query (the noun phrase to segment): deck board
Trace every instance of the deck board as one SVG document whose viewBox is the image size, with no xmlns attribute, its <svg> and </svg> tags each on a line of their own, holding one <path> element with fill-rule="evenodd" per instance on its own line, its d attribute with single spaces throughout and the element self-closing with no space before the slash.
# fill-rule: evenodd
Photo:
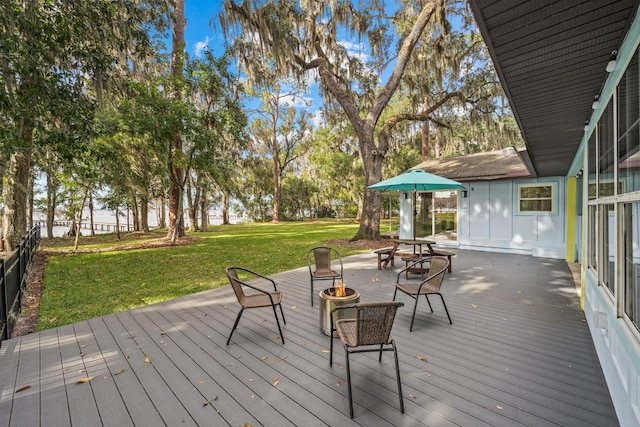
<svg viewBox="0 0 640 427">
<path fill-rule="evenodd" d="M 381 364 L 375 354 L 354 354 L 351 360 L 355 419 L 349 419 L 344 352 L 336 339 L 333 366 L 329 367 L 329 338 L 319 330 L 319 306 L 310 307 L 308 269 L 304 267 L 272 276 L 284 293 L 283 306 L 287 322 L 282 345 L 271 309 L 245 311 L 228 347 L 226 341 L 239 307 L 229 286 L 6 341 L 0 346 L 0 427 L 26 425 L 141 426 L 173 425 L 354 426 L 386 425 L 405 426 L 618 426 L 615 413 L 566 262 L 525 256 L 457 250 L 456 269 L 446 276 L 443 293 L 454 324 L 450 325 L 438 296 L 430 298 L 435 312 L 431 314 L 423 298 L 419 303 L 413 332 L 408 331 L 414 301 L 403 294 L 397 297 L 406 304 L 399 310 L 393 332 L 399 351 L 406 414 L 400 414 L 392 354 L 385 353 Z M 345 258 L 345 283 L 359 290 L 362 302 L 392 300 L 396 276 L 401 266 L 378 271 L 375 253 Z M 78 378 L 95 376 L 89 383 L 79 384 Z M 18 393 L 14 392 L 25 384 L 31 387 Z"/>
<path fill-rule="evenodd" d="M 67 402 L 66 389 L 62 385 L 64 382 L 64 370 L 63 370 L 61 353 L 54 351 L 41 351 L 40 370 L 40 400 L 41 398 L 40 410 L 41 414 L 46 414 L 47 422 L 53 425 L 62 427 L 71 425 L 71 420 Z M 59 343 L 58 338 L 59 329 L 50 329 L 39 334 L 39 343 L 40 349 L 47 348 L 58 348 Z"/>
</svg>

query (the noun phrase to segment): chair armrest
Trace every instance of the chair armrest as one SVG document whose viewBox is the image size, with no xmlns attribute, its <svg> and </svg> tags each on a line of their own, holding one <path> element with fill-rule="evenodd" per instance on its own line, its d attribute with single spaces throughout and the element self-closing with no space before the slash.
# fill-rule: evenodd
<svg viewBox="0 0 640 427">
<path fill-rule="evenodd" d="M 428 256 L 422 256 L 418 258 L 413 262 L 398 272 L 397 277 L 396 283 L 400 283 L 401 275 L 407 271 L 408 270 L 413 268 L 418 264 L 424 263 L 425 262 L 431 260 L 432 256 L 430 255 L 426 255 Z"/>
<path fill-rule="evenodd" d="M 258 278 L 265 280 L 269 282 L 273 285 L 275 291 L 277 292 L 277 286 L 274 280 L 268 277 L 261 274 L 245 268 L 239 267 L 235 267 L 237 271 L 242 271 L 250 274 Z M 260 292 L 269 294 L 270 293 L 254 285 L 251 285 L 239 279 L 237 281 L 243 285 Z"/>
<path fill-rule="evenodd" d="M 346 309 L 351 309 L 356 307 L 357 305 L 357 303 L 353 303 L 351 304 L 346 304 L 337 306 L 331 311 L 331 315 L 333 315 L 333 313 L 339 310 Z"/>
</svg>

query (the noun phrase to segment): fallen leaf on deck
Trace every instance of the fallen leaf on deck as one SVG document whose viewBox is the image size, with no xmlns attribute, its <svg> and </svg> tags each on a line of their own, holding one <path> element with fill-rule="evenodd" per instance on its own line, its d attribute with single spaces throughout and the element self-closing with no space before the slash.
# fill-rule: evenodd
<svg viewBox="0 0 640 427">
<path fill-rule="evenodd" d="M 409 397 L 414 399 L 418 396 L 416 396 L 412 394 L 410 394 Z"/>
<path fill-rule="evenodd" d="M 17 393 L 28 389 L 32 386 L 28 385 L 24 385 L 26 386 L 23 386 L 19 388 L 14 392 Z"/>
<path fill-rule="evenodd" d="M 263 361 L 267 359 L 267 356 L 262 356 L 261 359 Z"/>
<path fill-rule="evenodd" d="M 419 355 L 415 357 L 417 358 L 417 359 L 424 362 L 428 362 L 428 359 L 422 356 Z"/>
<path fill-rule="evenodd" d="M 278 378 L 274 378 L 273 381 L 273 386 L 277 386 L 278 382 L 279 382 Z"/>
<path fill-rule="evenodd" d="M 322 349 L 322 352 L 325 353 L 329 353 L 330 351 L 326 349 Z"/>
<path fill-rule="evenodd" d="M 79 378 L 77 382 L 80 383 L 86 383 L 90 381 L 95 377 L 93 376 L 89 376 L 91 377 L 87 377 Z"/>
<path fill-rule="evenodd" d="M 252 425 L 247 423 L 248 424 L 245 424 L 241 427 L 252 427 Z"/>
<path fill-rule="evenodd" d="M 337 381 L 339 382 L 335 385 L 338 387 L 339 387 L 344 383 L 341 381 Z"/>
<path fill-rule="evenodd" d="M 147 363 L 151 363 L 150 359 L 147 357 L 145 357 L 144 362 Z"/>
<path fill-rule="evenodd" d="M 477 305 L 476 304 L 472 304 L 470 305 L 474 308 L 477 308 Z"/>
<path fill-rule="evenodd" d="M 496 407 L 498 410 L 502 410 L 504 408 L 502 406 L 496 405 Z"/>
<path fill-rule="evenodd" d="M 117 371 L 114 375 L 119 375 L 123 373 L 124 371 L 124 369 L 121 369 Z"/>
<path fill-rule="evenodd" d="M 292 305 L 294 306 L 290 306 L 292 307 L 290 308 L 294 310 L 298 308 L 297 307 L 296 305 Z"/>
</svg>

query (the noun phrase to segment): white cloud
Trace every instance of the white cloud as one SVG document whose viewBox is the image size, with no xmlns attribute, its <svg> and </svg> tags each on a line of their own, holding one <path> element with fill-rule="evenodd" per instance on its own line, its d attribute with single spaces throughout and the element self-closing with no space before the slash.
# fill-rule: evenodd
<svg viewBox="0 0 640 427">
<path fill-rule="evenodd" d="M 280 96 L 280 104 L 287 106 L 292 106 L 298 108 L 308 108 L 313 102 L 313 98 L 309 97 L 302 96 L 298 94 L 294 95 L 289 93 L 290 94 L 284 94 Z"/>
<path fill-rule="evenodd" d="M 362 43 L 357 44 L 346 40 L 344 40 L 337 43 L 346 49 L 350 56 L 358 58 L 361 62 L 366 63 L 370 60 L 370 56 L 367 52 L 366 45 Z"/>
<path fill-rule="evenodd" d="M 195 47 L 195 52 L 194 52 L 196 57 L 200 57 L 205 49 L 208 48 L 209 40 L 210 42 L 209 36 L 206 36 L 204 41 L 202 41 L 196 42 Z"/>
<path fill-rule="evenodd" d="M 325 121 L 324 115 L 321 109 L 318 109 L 313 113 L 312 118 L 313 128 L 316 129 L 326 124 L 326 119 Z"/>
</svg>

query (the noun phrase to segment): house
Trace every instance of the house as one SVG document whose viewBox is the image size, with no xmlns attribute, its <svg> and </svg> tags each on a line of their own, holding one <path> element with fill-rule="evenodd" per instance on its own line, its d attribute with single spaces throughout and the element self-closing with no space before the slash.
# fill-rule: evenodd
<svg viewBox="0 0 640 427">
<path fill-rule="evenodd" d="M 640 426 L 640 184 L 638 162 L 640 151 L 640 33 L 639 0 L 562 0 L 506 1 L 470 0 L 470 5 L 511 105 L 525 142 L 532 177 L 512 180 L 490 180 L 485 184 L 468 184 L 467 197 L 459 196 L 461 213 L 467 212 L 469 219 L 478 219 L 491 238 L 502 204 L 476 215 L 473 195 L 504 185 L 512 188 L 498 188 L 502 194 L 511 194 L 510 206 L 546 208 L 556 202 L 557 217 L 550 213 L 547 220 L 519 217 L 516 212 L 511 213 L 513 230 L 520 230 L 519 220 L 530 221 L 538 235 L 522 235 L 533 254 L 555 256 L 564 247 L 566 261 L 581 261 L 582 305 L 621 426 Z M 462 244 L 475 244 L 482 238 L 473 231 L 475 223 L 466 231 L 466 220 L 462 214 L 458 240 Z M 536 189 L 522 192 L 513 188 L 530 178 Z M 549 192 L 536 185 L 548 183 L 558 191 L 549 199 Z M 514 233 L 504 232 L 504 239 L 513 241 Z M 545 235 L 550 230 L 558 239 Z"/>
<path fill-rule="evenodd" d="M 566 180 L 561 176 L 538 178 L 534 177 L 527 166 L 528 160 L 527 151 L 509 147 L 502 150 L 438 159 L 430 159 L 414 167 L 441 176 L 458 181 L 465 186 L 464 190 L 444 192 L 408 194 L 401 196 L 401 219 L 400 238 L 427 237 L 436 240 L 439 244 L 467 249 L 515 253 L 563 259 L 566 251 L 565 231 L 566 223 Z"/>
</svg>

